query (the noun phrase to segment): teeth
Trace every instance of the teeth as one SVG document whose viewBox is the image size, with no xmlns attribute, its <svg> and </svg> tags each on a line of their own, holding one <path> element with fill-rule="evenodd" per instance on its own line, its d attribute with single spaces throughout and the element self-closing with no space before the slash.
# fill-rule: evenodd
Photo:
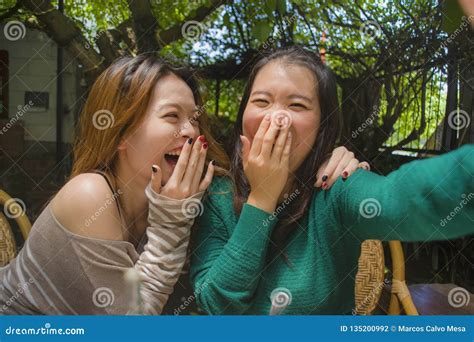
<svg viewBox="0 0 474 342">
<path fill-rule="evenodd" d="M 170 155 L 179 156 L 181 152 L 181 151 L 176 151 L 178 152 L 169 152 L 165 154 Z"/>
</svg>

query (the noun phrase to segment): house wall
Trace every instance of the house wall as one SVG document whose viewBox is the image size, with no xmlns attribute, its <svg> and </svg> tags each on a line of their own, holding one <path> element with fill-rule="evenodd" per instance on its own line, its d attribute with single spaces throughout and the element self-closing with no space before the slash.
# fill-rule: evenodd
<svg viewBox="0 0 474 342">
<path fill-rule="evenodd" d="M 56 87 L 57 65 L 57 44 L 43 32 L 31 29 L 25 29 L 24 37 L 17 40 L 8 39 L 4 23 L 0 28 L 0 50 L 8 50 L 9 60 L 9 96 L 8 111 L 9 119 L 16 117 L 23 120 L 25 131 L 24 140 L 30 141 L 56 142 L 56 101 L 57 91 Z M 74 131 L 74 113 L 78 110 L 79 104 L 77 98 L 78 76 L 78 63 L 65 52 L 64 56 L 63 85 L 63 142 L 68 143 L 72 142 Z M 49 109 L 42 111 L 36 111 L 25 108 L 25 91 L 49 92 Z"/>
</svg>

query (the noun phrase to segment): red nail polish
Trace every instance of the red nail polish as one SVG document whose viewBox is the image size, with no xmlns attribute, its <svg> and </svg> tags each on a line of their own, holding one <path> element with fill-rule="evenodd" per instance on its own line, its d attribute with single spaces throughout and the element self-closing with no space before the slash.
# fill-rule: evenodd
<svg viewBox="0 0 474 342">
<path fill-rule="evenodd" d="M 204 143 L 206 141 L 204 136 L 202 135 L 201 136 L 200 135 L 198 139 L 200 139 L 198 140 Z"/>
<path fill-rule="evenodd" d="M 323 182 L 322 187 L 323 190 L 326 190 L 328 185 L 327 186 L 327 182 Z"/>
<path fill-rule="evenodd" d="M 208 148 L 208 144 L 206 143 L 204 143 L 203 146 L 204 149 L 207 149 Z"/>
<path fill-rule="evenodd" d="M 342 175 L 343 178 L 347 178 L 348 176 L 348 172 L 346 171 L 344 171 Z"/>
</svg>

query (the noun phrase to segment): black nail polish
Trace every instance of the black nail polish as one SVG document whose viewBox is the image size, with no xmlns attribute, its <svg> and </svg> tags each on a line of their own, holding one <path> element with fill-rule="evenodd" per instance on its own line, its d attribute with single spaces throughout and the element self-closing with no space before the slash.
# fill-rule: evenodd
<svg viewBox="0 0 474 342">
<path fill-rule="evenodd" d="M 193 139 L 191 138 L 189 138 L 188 141 L 189 144 L 192 144 Z"/>
<path fill-rule="evenodd" d="M 155 173 L 159 170 L 158 169 L 154 164 L 152 167 L 152 172 Z"/>
<path fill-rule="evenodd" d="M 216 164 L 217 163 L 213 160 L 212 159 L 211 164 L 215 166 Z"/>
<path fill-rule="evenodd" d="M 324 183 L 328 178 L 328 176 L 327 175 L 323 175 L 322 180 Z"/>
</svg>

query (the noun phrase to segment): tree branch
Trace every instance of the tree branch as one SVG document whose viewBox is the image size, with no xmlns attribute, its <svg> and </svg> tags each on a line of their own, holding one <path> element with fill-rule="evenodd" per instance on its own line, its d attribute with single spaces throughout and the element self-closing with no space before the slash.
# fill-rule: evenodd
<svg viewBox="0 0 474 342">
<path fill-rule="evenodd" d="M 164 46 L 182 38 L 183 36 L 182 31 L 182 27 L 184 22 L 192 21 L 196 21 L 201 22 L 209 15 L 219 8 L 220 6 L 229 1 L 217 0 L 212 0 L 210 6 L 201 6 L 195 11 L 195 15 L 189 16 L 179 23 L 167 29 L 159 31 L 157 35 L 157 39 L 160 45 Z"/>
<path fill-rule="evenodd" d="M 84 66 L 87 73 L 92 75 L 96 75 L 104 69 L 104 58 L 98 54 L 93 48 L 86 48 L 91 45 L 84 37 L 81 31 L 72 20 L 51 5 L 51 2 L 47 0 L 19 0 L 20 5 L 29 10 L 37 17 L 39 22 L 45 27 L 45 32 L 59 45 L 65 47 L 72 56 L 76 56 Z"/>
<path fill-rule="evenodd" d="M 128 0 L 128 5 L 132 14 L 133 22 L 133 26 L 136 38 L 136 42 L 138 49 L 138 53 L 155 52 L 160 49 L 158 44 L 156 32 L 157 32 L 158 24 L 156 19 L 153 15 L 151 5 L 149 0 Z"/>
</svg>

